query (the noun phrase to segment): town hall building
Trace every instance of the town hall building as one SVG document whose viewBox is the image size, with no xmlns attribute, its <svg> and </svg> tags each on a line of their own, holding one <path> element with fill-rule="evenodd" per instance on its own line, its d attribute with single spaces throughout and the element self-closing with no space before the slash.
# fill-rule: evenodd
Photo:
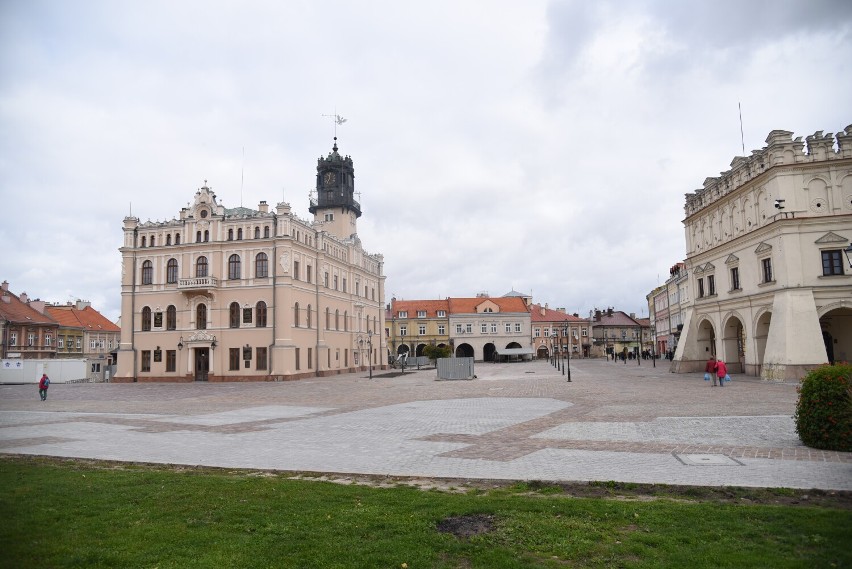
<svg viewBox="0 0 852 569">
<path fill-rule="evenodd" d="M 226 208 L 207 184 L 196 191 L 189 205 L 170 221 L 141 223 L 137 217 L 125 217 L 123 227 L 121 338 L 115 382 L 175 381 L 278 381 L 364 370 L 385 364 L 383 255 L 367 253 L 357 235 L 357 220 L 362 214 L 360 205 L 354 198 L 354 167 L 351 157 L 339 155 L 336 136 L 332 151 L 316 163 L 316 192 L 308 205 L 314 220 L 301 220 L 284 201 L 272 210 L 264 200 L 256 208 Z"/>
</svg>

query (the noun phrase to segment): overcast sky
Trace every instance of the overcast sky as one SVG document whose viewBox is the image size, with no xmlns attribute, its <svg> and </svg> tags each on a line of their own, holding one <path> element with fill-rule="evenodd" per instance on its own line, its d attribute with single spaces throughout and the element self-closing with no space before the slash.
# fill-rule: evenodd
<svg viewBox="0 0 852 569">
<path fill-rule="evenodd" d="M 227 1 L 214 0 L 76 1 L 2 0 L 0 10 L 0 280 L 8 280 L 12 291 L 59 303 L 82 297 L 114 321 L 120 314 L 120 253 L 123 218 L 131 212 L 143 221 L 175 218 L 206 179 L 226 208 L 288 201 L 300 217 L 308 220 L 308 191 L 315 185 L 316 159 L 331 150 L 334 112 L 348 119 L 338 130 L 340 152 L 353 157 L 362 212 L 357 229 L 367 251 L 385 255 L 386 296 L 412 300 L 516 291 L 532 294 L 535 301 L 581 313 L 609 306 L 647 316 L 645 296 L 684 255 L 684 195 L 727 168 L 742 148 L 738 106 L 741 102 L 745 152 L 763 147 L 770 129 L 791 130 L 796 136 L 839 131 L 852 122 L 852 2 L 820 0 L 596 1 L 489 0 L 316 2 L 311 0 Z"/>
</svg>

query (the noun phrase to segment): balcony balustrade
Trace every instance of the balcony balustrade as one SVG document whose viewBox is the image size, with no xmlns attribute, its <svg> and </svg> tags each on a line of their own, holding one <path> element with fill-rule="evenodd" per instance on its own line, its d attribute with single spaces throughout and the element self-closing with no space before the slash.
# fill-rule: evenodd
<svg viewBox="0 0 852 569">
<path fill-rule="evenodd" d="M 214 289 L 218 287 L 218 278 L 208 276 L 206 277 L 184 278 L 178 279 L 178 289 L 184 291 L 202 291 Z"/>
</svg>

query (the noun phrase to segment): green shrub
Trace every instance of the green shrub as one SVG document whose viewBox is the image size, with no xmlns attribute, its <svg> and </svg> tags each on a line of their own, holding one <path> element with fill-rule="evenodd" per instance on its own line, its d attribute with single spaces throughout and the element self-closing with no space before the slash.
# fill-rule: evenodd
<svg viewBox="0 0 852 569">
<path fill-rule="evenodd" d="M 798 389 L 799 396 L 795 417 L 797 433 L 805 445 L 815 448 L 848 452 L 852 451 L 852 365 L 826 365 L 813 370 L 803 379 Z"/>
</svg>

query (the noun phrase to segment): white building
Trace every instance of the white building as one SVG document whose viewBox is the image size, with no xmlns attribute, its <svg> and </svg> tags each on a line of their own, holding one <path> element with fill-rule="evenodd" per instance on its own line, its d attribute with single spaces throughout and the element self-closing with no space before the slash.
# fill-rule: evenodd
<svg viewBox="0 0 852 569">
<path fill-rule="evenodd" d="M 122 332 L 115 381 L 210 381 L 281 380 L 367 369 L 369 357 L 376 368 L 385 362 L 383 256 L 365 252 L 357 235 L 357 218 L 361 216 L 360 205 L 354 198 L 354 170 L 351 158 L 339 155 L 336 141 L 330 154 L 317 160 L 316 197 L 310 204 L 313 222 L 294 216 L 288 203 L 279 203 L 273 212 L 264 201 L 256 208 L 225 208 L 207 185 L 196 191 L 189 206 L 171 221 L 141 223 L 136 217 L 125 217 L 122 253 Z"/>
<path fill-rule="evenodd" d="M 735 157 L 728 171 L 705 180 L 703 188 L 686 196 L 685 223 L 687 257 L 685 267 L 692 295 L 682 308 L 683 328 L 673 363 L 673 372 L 701 371 L 709 355 L 725 360 L 730 370 L 777 380 L 801 378 L 812 367 L 832 361 L 852 359 L 852 273 L 843 252 L 852 238 L 852 124 L 837 135 L 818 133 L 807 137 L 804 144 L 790 132 L 775 130 L 768 135 L 767 146 L 748 157 Z"/>
</svg>

